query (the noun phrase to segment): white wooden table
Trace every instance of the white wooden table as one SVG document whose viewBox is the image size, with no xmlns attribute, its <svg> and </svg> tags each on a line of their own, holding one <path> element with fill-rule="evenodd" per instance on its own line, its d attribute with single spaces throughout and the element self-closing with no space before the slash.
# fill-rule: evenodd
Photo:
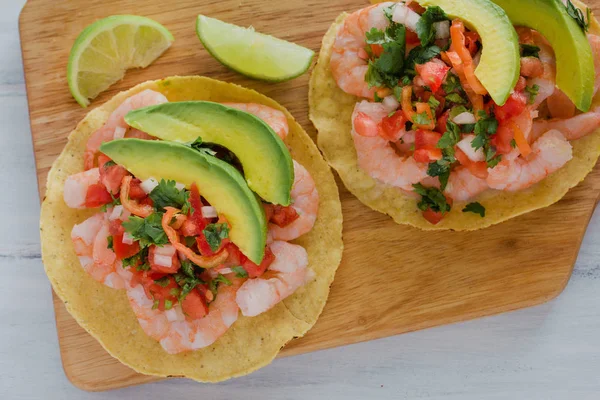
<svg viewBox="0 0 600 400">
<path fill-rule="evenodd" d="M 575 271 L 567 288 L 559 298 L 544 305 L 503 315 L 280 360 L 250 376 L 215 385 L 204 385 L 185 380 L 173 380 L 98 394 L 85 393 L 72 386 L 63 373 L 58 348 L 49 284 L 42 267 L 38 231 L 39 206 L 16 19 L 25 0 L 0 0 L 0 362 L 0 399 L 177 399 L 181 398 L 266 400 L 271 399 L 449 399 L 472 400 L 497 399 L 600 399 L 600 242 L 600 212 L 595 215 L 583 244 Z"/>
</svg>

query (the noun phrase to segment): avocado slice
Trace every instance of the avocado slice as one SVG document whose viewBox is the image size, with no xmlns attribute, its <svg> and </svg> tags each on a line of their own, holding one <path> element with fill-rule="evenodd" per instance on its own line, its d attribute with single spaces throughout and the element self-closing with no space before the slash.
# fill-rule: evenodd
<svg viewBox="0 0 600 400">
<path fill-rule="evenodd" d="M 260 202 L 247 185 L 242 175 L 232 166 L 225 162 L 181 144 L 171 142 L 134 139 L 118 139 L 103 144 L 99 150 L 142 180 L 151 177 L 177 181 L 189 187 L 194 181 L 198 186 L 201 194 L 218 212 L 226 217 L 231 227 L 229 233 L 230 240 L 239 247 L 243 254 L 255 263 L 260 264 L 264 255 L 267 227 L 265 214 Z"/>
<path fill-rule="evenodd" d="M 477 31 L 482 40 L 483 48 L 481 59 L 475 71 L 475 75 L 487 90 L 494 101 L 499 105 L 504 105 L 519 78 L 520 68 L 520 53 L 517 33 L 507 15 L 500 7 L 488 0 L 416 0 L 423 6 L 438 6 L 451 17 L 461 19 L 471 29 Z"/>
<path fill-rule="evenodd" d="M 590 109 L 593 95 L 595 76 L 594 62 L 591 48 L 585 34 L 581 28 L 567 12 L 565 7 L 560 0 L 492 0 L 498 5 L 504 9 L 514 25 L 528 27 L 536 30 L 549 41 L 554 50 L 556 58 L 556 84 L 573 102 L 578 109 L 585 112 Z"/>
<path fill-rule="evenodd" d="M 188 144 L 192 143 L 199 137 L 205 142 L 220 145 L 234 153 L 241 162 L 246 180 L 250 188 L 266 201 L 276 204 L 290 205 L 290 194 L 294 179 L 293 165 L 291 155 L 282 140 L 265 122 L 251 114 L 216 103 L 204 101 L 187 101 L 160 104 L 131 111 L 124 118 L 129 125 L 161 139 Z"/>
</svg>

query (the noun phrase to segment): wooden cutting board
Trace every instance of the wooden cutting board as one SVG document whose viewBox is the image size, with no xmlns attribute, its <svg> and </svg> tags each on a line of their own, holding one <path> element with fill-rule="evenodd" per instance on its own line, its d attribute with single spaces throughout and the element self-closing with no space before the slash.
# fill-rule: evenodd
<svg viewBox="0 0 600 400">
<path fill-rule="evenodd" d="M 280 354 L 286 356 L 354 343 L 531 306 L 550 300 L 561 292 L 569 279 L 583 236 L 600 192 L 600 171 L 597 167 L 584 181 L 557 204 L 484 230 L 470 233 L 445 232 L 427 233 L 393 223 L 391 219 L 364 207 L 340 184 L 341 197 L 345 219 L 344 230 L 345 252 L 325 310 L 315 327 L 304 337 L 289 344 Z M 208 55 L 195 35 L 195 16 L 201 13 L 240 25 L 253 25 L 257 30 L 319 50 L 321 38 L 339 12 L 364 7 L 367 3 L 361 0 L 260 1 L 256 0 L 200 1 L 196 0 L 174 1 L 95 0 L 83 2 L 72 0 L 29 0 L 20 16 L 20 34 L 40 195 L 44 194 L 47 172 L 65 143 L 68 134 L 89 110 L 83 109 L 70 97 L 65 75 L 69 50 L 79 32 L 96 19 L 115 14 L 139 14 L 155 19 L 170 29 L 176 39 L 172 48 L 146 70 L 130 71 L 125 78 L 93 102 L 90 109 L 104 102 L 118 92 L 146 80 L 175 75 L 203 75 L 244 85 L 268 95 L 287 107 L 314 139 L 316 133 L 307 116 L 308 74 L 286 83 L 270 84 L 250 80 L 226 69 Z M 112 389 L 160 379 L 138 374 L 109 356 L 97 342 L 81 328 L 67 312 L 61 301 L 54 296 L 56 320 L 63 365 L 68 378 L 79 388 L 95 391 Z"/>
</svg>

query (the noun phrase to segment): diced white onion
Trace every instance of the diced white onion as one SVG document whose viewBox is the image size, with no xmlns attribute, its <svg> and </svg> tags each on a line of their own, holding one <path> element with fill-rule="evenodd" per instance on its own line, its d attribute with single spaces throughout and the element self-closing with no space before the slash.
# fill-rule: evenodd
<svg viewBox="0 0 600 400">
<path fill-rule="evenodd" d="M 472 113 L 466 112 L 462 112 L 464 113 L 459 114 L 453 118 L 452 119 L 453 122 L 459 125 L 469 124 L 473 124 L 477 122 L 476 121 L 475 117 Z"/>
<path fill-rule="evenodd" d="M 165 311 L 165 316 L 166 316 L 168 321 L 171 322 L 177 321 L 178 317 L 177 313 L 174 307 L 170 309 Z"/>
<path fill-rule="evenodd" d="M 411 131 L 407 131 L 402 137 L 402 141 L 405 143 L 410 144 L 415 143 L 416 131 L 412 130 Z"/>
<path fill-rule="evenodd" d="M 133 236 L 132 236 L 127 232 L 126 231 L 123 235 L 122 242 L 124 244 L 130 245 L 133 244 L 134 240 Z"/>
<path fill-rule="evenodd" d="M 442 22 L 437 22 L 433 24 L 433 28 L 435 29 L 435 38 L 438 39 L 445 39 L 450 37 L 450 21 L 440 21 Z"/>
<path fill-rule="evenodd" d="M 170 258 L 175 254 L 176 250 L 173 245 L 169 244 L 167 244 L 161 247 L 157 246 L 155 251 L 155 255 L 157 255 L 166 256 Z"/>
<path fill-rule="evenodd" d="M 120 218 L 123 211 L 123 207 L 122 205 L 118 205 L 113 208 L 111 213 L 109 217 L 109 220 L 113 220 L 118 219 Z"/>
<path fill-rule="evenodd" d="M 142 181 L 140 185 L 143 191 L 147 194 L 151 192 L 154 188 L 158 186 L 158 181 L 151 177 L 147 179 L 143 181 Z"/>
<path fill-rule="evenodd" d="M 178 190 L 183 190 L 185 187 L 185 185 L 181 183 L 177 182 L 175 186 Z"/>
<path fill-rule="evenodd" d="M 219 273 L 224 274 L 222 275 L 228 274 L 233 272 L 231 268 L 224 268 L 219 270 Z"/>
<path fill-rule="evenodd" d="M 395 22 L 403 24 L 411 31 L 416 32 L 417 23 L 420 20 L 421 16 L 403 4 L 397 4 L 394 9 L 394 13 L 391 19 Z"/>
<path fill-rule="evenodd" d="M 394 95 L 388 95 L 390 96 L 386 96 L 383 100 L 383 104 L 390 112 L 393 111 L 397 110 L 400 104 L 397 100 Z"/>
<path fill-rule="evenodd" d="M 172 263 L 172 257 L 156 254 L 154 256 L 154 263 L 157 265 L 165 267 L 171 267 Z"/>
<path fill-rule="evenodd" d="M 475 150 L 471 144 L 475 137 L 475 135 L 465 135 L 462 140 L 458 142 L 457 147 L 465 153 L 465 154 L 471 161 L 478 162 L 485 160 L 485 155 L 482 149 Z"/>
<path fill-rule="evenodd" d="M 119 139 L 124 138 L 125 132 L 126 134 L 126 129 L 123 127 L 116 127 L 114 131 L 113 139 Z"/>
<path fill-rule="evenodd" d="M 202 216 L 205 218 L 214 218 L 218 217 L 218 215 L 217 211 L 214 207 L 210 206 L 202 206 L 201 209 Z"/>
</svg>

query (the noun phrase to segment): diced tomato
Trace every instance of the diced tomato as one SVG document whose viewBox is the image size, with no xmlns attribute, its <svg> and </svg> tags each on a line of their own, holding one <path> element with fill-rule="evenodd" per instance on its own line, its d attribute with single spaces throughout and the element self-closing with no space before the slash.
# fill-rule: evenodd
<svg viewBox="0 0 600 400">
<path fill-rule="evenodd" d="M 429 222 L 434 225 L 438 224 L 443 218 L 444 216 L 441 212 L 437 211 L 433 211 L 430 208 L 422 212 L 423 217 Z"/>
<path fill-rule="evenodd" d="M 448 110 L 445 112 L 438 118 L 436 126 L 436 130 L 437 132 L 442 134 L 446 132 L 446 127 L 449 116 L 450 110 Z"/>
<path fill-rule="evenodd" d="M 383 138 L 388 140 L 394 142 L 398 141 L 405 132 L 405 127 L 407 120 L 402 111 L 399 110 L 390 116 L 385 116 L 379 124 L 378 128 L 379 134 Z"/>
<path fill-rule="evenodd" d="M 527 105 L 527 96 L 522 92 L 518 92 L 514 91 L 510 96 L 504 105 L 500 106 L 496 105 L 494 108 L 494 112 L 497 119 L 501 123 L 521 114 L 524 110 Z"/>
<path fill-rule="evenodd" d="M 480 41 L 480 37 L 478 33 L 474 31 L 469 31 L 471 32 L 466 32 L 464 33 L 465 41 L 465 46 L 473 56 L 476 53 L 478 49 L 477 42 Z"/>
<path fill-rule="evenodd" d="M 490 141 L 496 149 L 497 153 L 502 154 L 507 154 L 512 151 L 512 147 L 511 143 L 514 138 L 514 132 L 507 125 L 501 124 L 498 128 L 496 134 L 491 136 Z"/>
<path fill-rule="evenodd" d="M 420 15 L 424 13 L 426 10 L 425 8 L 416 2 L 416 1 L 413 0 L 408 2 L 407 7 L 414 11 L 415 12 Z"/>
<path fill-rule="evenodd" d="M 378 44 L 372 44 L 370 45 L 372 53 L 375 57 L 379 57 L 384 51 L 384 49 L 382 45 Z"/>
<path fill-rule="evenodd" d="M 149 247 L 148 261 L 153 272 L 154 271 L 160 273 L 170 274 L 175 273 L 179 270 L 181 264 L 178 257 L 177 251 L 173 254 L 170 266 L 166 267 L 155 263 L 155 255 L 157 248 L 156 244 Z"/>
<path fill-rule="evenodd" d="M 184 236 L 196 236 L 200 235 L 206 226 L 208 225 L 209 221 L 203 217 L 201 209 L 202 205 L 199 192 L 195 181 L 190 188 L 190 195 L 189 200 L 192 207 L 193 211 L 190 216 L 183 224 L 181 228 L 181 231 Z"/>
<path fill-rule="evenodd" d="M 412 31 L 407 29 L 406 32 L 406 43 L 408 46 L 421 44 L 420 43 L 420 40 L 418 36 L 415 32 Z"/>
<path fill-rule="evenodd" d="M 200 294 L 198 290 L 193 290 L 186 295 L 181 304 L 182 310 L 183 312 L 189 319 L 194 320 L 202 318 L 207 315 L 209 311 L 207 303 L 205 297 Z"/>
<path fill-rule="evenodd" d="M 134 267 L 129 269 L 133 273 L 132 284 L 140 283 L 143 287 L 147 297 L 157 302 L 157 308 L 162 311 L 171 307 L 166 307 L 166 301 L 170 302 L 172 307 L 178 300 L 177 295 L 180 289 L 174 278 L 170 275 L 144 271 L 137 271 Z M 155 280 L 161 280 L 163 279 L 167 282 L 160 284 L 156 283 Z"/>
<path fill-rule="evenodd" d="M 147 195 L 144 191 L 141 186 L 141 180 L 135 178 L 131 181 L 130 185 L 129 198 L 133 199 L 138 200 L 144 199 Z"/>
<path fill-rule="evenodd" d="M 442 155 L 441 149 L 437 148 L 436 146 L 439 140 L 442 136 L 440 133 L 426 130 L 418 129 L 415 135 L 415 151 L 413 155 L 414 159 L 418 162 L 426 163 L 441 159 Z"/>
<path fill-rule="evenodd" d="M 149 197 L 146 197 L 144 198 L 138 202 L 141 205 L 145 205 L 154 206 L 154 204 L 153 200 Z"/>
<path fill-rule="evenodd" d="M 266 211 L 268 221 L 273 223 L 280 227 L 284 227 L 296 220 L 299 216 L 296 210 L 291 206 L 285 206 L 268 204 L 264 206 Z"/>
<path fill-rule="evenodd" d="M 105 186 L 107 190 L 113 194 L 117 194 L 119 192 L 121 184 L 123 177 L 127 176 L 128 174 L 127 170 L 122 166 L 116 164 L 108 166 L 107 167 L 106 163 L 112 160 L 106 156 L 102 154 L 98 157 L 100 177 L 100 182 Z"/>
<path fill-rule="evenodd" d="M 417 73 L 422 77 L 426 85 L 430 87 L 433 93 L 437 92 L 445 78 L 446 75 L 451 68 L 444 63 L 439 61 L 430 61 L 424 64 L 417 64 L 416 69 Z"/>
<path fill-rule="evenodd" d="M 240 265 L 247 271 L 250 278 L 255 278 L 262 275 L 275 259 L 275 256 L 272 252 L 269 247 L 265 247 L 265 253 L 262 261 L 260 265 L 255 264 L 244 255 L 235 244 L 229 242 L 226 248 L 229 254 L 228 263 Z"/>
<path fill-rule="evenodd" d="M 89 208 L 93 208 L 101 206 L 107 204 L 112 203 L 113 199 L 110 194 L 106 189 L 105 186 L 100 183 L 96 183 L 89 186 L 86 193 L 85 204 L 84 202 L 85 207 Z"/>
<path fill-rule="evenodd" d="M 119 219 L 115 219 L 110 222 L 109 228 L 109 232 L 113 238 L 113 250 L 116 256 L 120 260 L 131 257 L 136 254 L 141 250 L 139 244 L 136 240 L 131 244 L 127 244 L 123 243 L 123 238 L 125 230 L 122 225 L 122 221 Z"/>
<path fill-rule="evenodd" d="M 205 235 L 202 233 L 196 237 L 196 242 L 201 255 L 206 256 L 212 256 L 220 252 L 223 247 L 229 243 L 231 239 L 227 238 L 222 240 L 219 248 L 215 251 L 213 251 L 206 239 Z"/>
</svg>

